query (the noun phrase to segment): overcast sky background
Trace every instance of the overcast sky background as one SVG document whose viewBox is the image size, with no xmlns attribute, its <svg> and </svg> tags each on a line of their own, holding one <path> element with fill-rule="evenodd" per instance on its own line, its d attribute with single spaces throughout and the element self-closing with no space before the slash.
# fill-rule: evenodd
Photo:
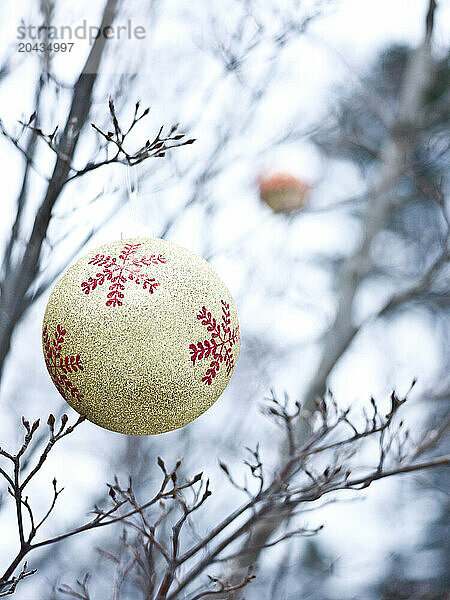
<svg viewBox="0 0 450 600">
<path fill-rule="evenodd" d="M 380 50 L 392 43 L 418 44 L 423 35 L 426 0 L 345 0 L 333 2 L 298 41 L 287 48 L 271 92 L 267 95 L 248 134 L 225 153 L 230 163 L 215 181 L 211 194 L 221 200 L 207 241 L 198 209 L 185 213 L 168 238 L 208 257 L 231 290 L 239 309 L 244 346 L 249 334 L 263 333 L 269 346 L 273 343 L 286 351 L 280 360 L 272 360 L 254 385 L 243 414 L 257 415 L 257 404 L 270 386 L 296 397 L 305 389 L 317 359 L 318 346 L 315 342 L 333 313 L 333 300 L 326 274 L 308 261 L 319 252 L 332 256 L 347 251 L 357 242 L 355 218 L 344 211 L 303 215 L 290 224 L 260 204 L 255 181 L 260 172 L 288 171 L 315 184 L 310 203 L 318 207 L 354 196 L 363 188 L 355 170 L 341 161 L 324 161 L 308 139 L 265 151 L 269 139 L 295 124 L 307 131 L 325 115 L 338 87 L 356 84 Z M 63 216 L 81 196 L 86 203 L 99 193 L 103 195 L 93 210 L 87 205 L 77 221 L 81 231 L 107 213 L 115 198 L 127 193 L 127 177 L 140 178 L 138 195 L 90 241 L 83 253 L 108 240 L 147 227 L 157 236 L 165 215 L 176 211 L 190 192 L 196 167 L 213 144 L 217 124 L 237 111 L 234 83 L 224 79 L 220 65 L 202 47 L 211 43 L 210 16 L 214 13 L 222 28 L 233 30 L 234 4 L 195 1 L 165 0 L 156 21 L 147 26 L 147 41 L 135 41 L 111 53 L 104 65 L 104 78 L 97 90 L 91 121 L 104 116 L 109 76 L 140 69 L 128 100 L 131 111 L 137 98 L 152 108 L 149 128 L 156 131 L 161 123 L 180 122 L 198 142 L 177 152 L 177 158 L 156 166 L 148 180 L 144 166 L 129 174 L 124 167 L 99 172 L 67 189 L 55 212 Z M 426 498 L 408 503 L 409 482 L 397 481 L 376 485 L 365 493 L 365 500 L 326 508 L 319 517 L 327 525 L 322 537 L 340 561 L 333 582 L 335 595 L 356 591 L 383 572 L 386 552 L 420 539 L 432 508 Z M 419 378 L 418 390 L 424 390 L 440 368 L 440 347 L 428 320 L 420 312 L 391 322 L 368 327 L 333 374 L 331 385 L 336 397 L 342 404 L 365 402 L 371 394 L 383 400 L 393 387 L 404 393 L 415 376 Z M 14 430 L 22 413 L 31 419 L 43 417 L 62 405 L 46 373 L 41 351 L 40 328 L 48 294 L 33 307 L 17 331 L 1 392 L 0 439 L 14 444 Z M 71 513 L 83 513 L 98 493 L 98 481 L 108 480 L 104 462 L 113 451 L 119 435 L 88 424 L 57 451 L 44 469 L 49 481 L 55 472 L 62 481 L 68 472 L 71 478 L 64 507 L 57 511 L 57 530 L 71 523 Z M 32 90 L 37 71 L 36 58 L 26 57 L 0 85 L 0 118 L 10 130 L 33 110 Z M 233 381 L 216 406 L 188 428 L 196 449 L 218 485 L 224 485 L 216 470 L 216 456 L 204 457 L 203 432 L 208 430 L 214 440 L 228 421 L 237 392 L 244 386 L 238 365 Z M 0 234 L 6 236 L 12 220 L 23 164 L 5 140 L 0 138 L 0 160 L 3 186 L 0 210 Z M 0 21 L 0 56 L 9 52 L 19 20 L 38 23 L 32 4 L 3 0 L 2 11 L 10 17 Z M 60 2 L 56 22 L 77 24 L 83 20 L 96 24 L 104 2 L 82 0 L 75 6 Z M 54 68 L 61 80 L 70 83 L 85 56 L 86 46 L 77 42 L 74 54 L 56 57 Z M 450 3 L 441 1 L 438 10 L 435 45 L 443 51 L 450 36 Z M 0 559 L 3 563 L 11 553 L 7 538 L 16 531 L 12 511 L 0 513 Z M 360 316 L 369 314 L 392 290 L 368 289 L 357 299 Z M 223 451 L 239 454 L 239 445 L 269 429 L 259 420 L 249 419 L 240 432 L 236 446 Z M 47 123 L 61 123 L 68 100 L 62 97 L 58 103 L 51 99 L 45 109 Z M 149 22 L 139 17 L 145 3 L 135 0 L 128 2 L 120 21 Z M 168 449 L 182 442 L 181 432 L 171 432 L 161 441 Z M 59 219 L 50 232 L 56 238 L 73 222 Z M 431 568 L 425 555 L 410 568 L 418 574 Z M 425 415 L 413 399 L 410 419 L 423 422 Z M 48 172 L 49 154 L 42 148 L 42 170 Z M 386 505 L 400 507 L 395 519 L 386 514 Z M 306 15 L 316 3 L 302 2 L 299 10 Z M 187 176 L 177 177 L 176 164 L 188 169 Z M 254 59 L 255 75 L 267 49 Z M 30 600 L 26 584 L 17 599 Z M 36 203 L 43 186 L 36 177 Z M 49 253 L 49 265 L 61 262 Z M 203 112 L 206 96 L 214 99 Z M 276 0 L 272 6 L 284 7 L 283 0 Z M 293 280 L 292 265 L 299 267 Z M 67 243 L 60 252 L 69 251 Z"/>
</svg>

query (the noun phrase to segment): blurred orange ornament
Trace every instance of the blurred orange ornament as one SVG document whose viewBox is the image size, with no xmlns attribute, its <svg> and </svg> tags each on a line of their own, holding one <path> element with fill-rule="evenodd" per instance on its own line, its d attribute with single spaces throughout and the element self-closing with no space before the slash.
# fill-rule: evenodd
<svg viewBox="0 0 450 600">
<path fill-rule="evenodd" d="M 265 203 L 276 213 L 283 213 L 287 214 L 300 209 L 304 207 L 304 201 L 307 194 L 312 186 L 308 183 L 286 173 L 277 173 L 270 176 L 259 176 L 258 181 L 260 199 Z"/>
</svg>

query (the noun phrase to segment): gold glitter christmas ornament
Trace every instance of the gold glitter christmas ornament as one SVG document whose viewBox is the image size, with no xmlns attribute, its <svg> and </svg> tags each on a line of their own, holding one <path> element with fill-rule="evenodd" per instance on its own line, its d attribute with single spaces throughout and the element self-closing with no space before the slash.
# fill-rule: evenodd
<svg viewBox="0 0 450 600">
<path fill-rule="evenodd" d="M 160 239 L 137 238 L 111 242 L 85 255 L 67 270 L 57 283 L 49 299 L 43 322 L 43 346 L 46 365 L 55 386 L 68 403 L 91 421 L 105 428 L 122 433 L 140 435 L 161 433 L 183 426 L 198 417 L 214 403 L 228 384 L 238 357 L 240 342 L 237 310 L 226 286 L 208 263 L 183 247 Z"/>
</svg>

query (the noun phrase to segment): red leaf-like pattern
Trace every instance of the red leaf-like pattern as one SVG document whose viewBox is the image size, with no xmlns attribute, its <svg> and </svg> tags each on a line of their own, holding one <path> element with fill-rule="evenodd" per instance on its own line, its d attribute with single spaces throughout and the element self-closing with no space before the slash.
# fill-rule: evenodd
<svg viewBox="0 0 450 600">
<path fill-rule="evenodd" d="M 43 333 L 44 355 L 47 369 L 56 387 L 63 397 L 67 399 L 66 394 L 70 394 L 74 398 L 80 401 L 85 397 L 66 375 L 84 370 L 81 359 L 80 354 L 61 357 L 61 351 L 66 331 L 61 325 L 57 325 L 53 338 L 49 337 L 47 326 L 44 327 Z"/>
<path fill-rule="evenodd" d="M 140 243 L 134 244 L 126 243 L 121 251 L 118 258 L 102 254 L 98 254 L 91 258 L 88 264 L 92 264 L 98 266 L 103 267 L 103 271 L 98 273 L 94 276 L 89 277 L 88 280 L 81 283 L 81 287 L 86 296 L 107 281 L 111 283 L 106 301 L 106 306 L 111 307 L 122 307 L 127 281 L 133 281 L 138 285 L 142 284 L 142 288 L 152 294 L 160 284 L 156 280 L 143 270 L 146 267 L 162 264 L 166 263 L 166 258 L 162 254 L 138 257 L 135 256 Z"/>
<path fill-rule="evenodd" d="M 219 370 L 222 363 L 226 365 L 227 375 L 230 375 L 234 367 L 234 353 L 232 348 L 240 340 L 239 327 L 231 330 L 231 314 L 229 304 L 222 300 L 222 321 L 220 325 L 204 305 L 196 316 L 211 335 L 210 339 L 193 343 L 189 345 L 190 353 L 190 358 L 194 366 L 203 359 L 212 357 L 213 359 L 201 381 L 208 385 L 211 385 Z"/>
</svg>

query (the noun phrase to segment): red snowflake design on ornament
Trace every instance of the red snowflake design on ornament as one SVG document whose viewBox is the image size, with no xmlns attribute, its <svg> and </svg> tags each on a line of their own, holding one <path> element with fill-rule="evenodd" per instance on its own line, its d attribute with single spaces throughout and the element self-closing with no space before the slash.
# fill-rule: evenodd
<svg viewBox="0 0 450 600">
<path fill-rule="evenodd" d="M 222 322 L 218 323 L 204 305 L 201 310 L 196 316 L 211 334 L 210 339 L 190 344 L 191 360 L 195 367 L 196 362 L 206 358 L 213 358 L 202 381 L 208 385 L 212 385 L 212 381 L 216 376 L 222 363 L 225 363 L 228 376 L 234 368 L 234 354 L 232 348 L 240 339 L 239 326 L 231 330 L 231 325 L 230 308 L 229 304 L 222 300 Z"/>
<path fill-rule="evenodd" d="M 57 325 L 53 338 L 49 336 L 47 326 L 44 327 L 43 336 L 45 362 L 49 373 L 56 387 L 63 397 L 66 397 L 66 393 L 70 392 L 71 396 L 80 401 L 85 397 L 80 393 L 77 387 L 69 379 L 68 374 L 75 373 L 79 371 L 83 371 L 80 355 L 61 356 L 61 351 L 66 331 L 61 325 Z"/>
<path fill-rule="evenodd" d="M 160 254 L 140 257 L 135 257 L 138 247 L 142 245 L 139 243 L 136 244 L 126 244 L 122 250 L 118 258 L 102 254 L 97 254 L 89 260 L 89 264 L 97 265 L 103 268 L 102 272 L 96 273 L 95 277 L 90 277 L 87 282 L 82 282 L 81 287 L 86 294 L 88 294 L 107 281 L 111 282 L 107 296 L 106 305 L 112 307 L 121 306 L 127 281 L 133 281 L 138 285 L 142 284 L 144 290 L 148 289 L 151 295 L 160 284 L 152 277 L 143 270 L 145 267 L 166 263 L 165 257 Z"/>
</svg>

